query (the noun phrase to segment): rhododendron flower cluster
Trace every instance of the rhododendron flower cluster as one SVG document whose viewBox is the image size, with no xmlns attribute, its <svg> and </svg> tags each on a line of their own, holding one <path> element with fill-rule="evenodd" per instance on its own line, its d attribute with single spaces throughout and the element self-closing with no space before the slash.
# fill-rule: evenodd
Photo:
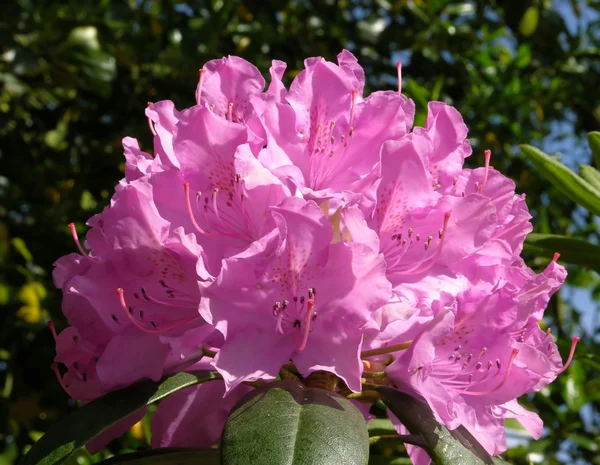
<svg viewBox="0 0 600 465">
<path fill-rule="evenodd" d="M 503 419 L 516 417 L 536 438 L 543 432 L 540 418 L 517 404 L 518 396 L 544 388 L 565 368 L 551 335 L 538 326 L 549 299 L 565 280 L 565 269 L 553 260 L 542 274 L 537 275 L 519 258 L 525 236 L 532 230 L 524 197 L 515 193 L 515 184 L 490 166 L 490 152 L 485 153 L 486 166 L 472 170 L 462 166 L 471 153 L 466 127 L 458 110 L 442 102 L 430 102 L 424 127 L 413 127 L 415 104 L 398 90 L 364 95 L 364 72 L 350 52 L 342 51 L 337 64 L 311 57 L 287 88 L 282 80 L 287 65 L 273 60 L 269 86 L 255 66 L 236 56 L 208 62 L 200 72 L 195 105 L 179 112 L 169 100 L 150 104 L 145 112 L 154 138 L 153 154 L 142 151 L 134 138 L 124 138 L 125 172 L 107 209 L 89 220 L 85 244 L 80 244 L 74 225 L 69 225 L 79 251 L 58 260 L 54 272 L 55 284 L 64 291 L 63 310 L 70 326 L 55 336 L 57 349 L 55 371 L 67 393 L 84 402 L 143 379 L 157 380 L 174 372 L 211 368 L 223 379 L 184 389 L 162 402 L 153 418 L 153 446 L 207 447 L 217 443 L 230 408 L 258 381 L 274 380 L 284 365 L 302 378 L 323 370 L 338 378 L 340 392 L 361 392 L 364 380 L 375 383 L 372 372 L 386 372 L 386 383 L 427 401 L 438 421 L 453 429 L 463 424 L 494 456 L 505 449 Z M 143 409 L 87 444 L 94 451 L 123 432 L 145 414 Z M 429 459 L 420 449 L 408 446 L 414 463 L 428 463 Z M 390 414 L 400 432 L 405 428 Z"/>
</svg>

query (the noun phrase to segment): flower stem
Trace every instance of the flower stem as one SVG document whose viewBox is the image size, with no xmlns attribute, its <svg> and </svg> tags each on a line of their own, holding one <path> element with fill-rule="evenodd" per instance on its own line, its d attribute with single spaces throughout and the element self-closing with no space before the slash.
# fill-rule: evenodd
<svg viewBox="0 0 600 465">
<path fill-rule="evenodd" d="M 352 392 L 346 395 L 345 397 L 350 400 L 355 400 L 361 402 L 370 403 L 375 402 L 380 399 L 379 393 L 373 390 L 364 390 L 361 392 L 356 393 Z"/>
<path fill-rule="evenodd" d="M 363 372 L 363 377 L 367 378 L 378 379 L 385 379 L 387 376 L 385 372 L 365 372 L 367 371 Z"/>
<path fill-rule="evenodd" d="M 207 347 L 202 346 L 202 355 L 208 357 L 213 358 L 215 357 L 217 353 L 206 348 Z"/>
<path fill-rule="evenodd" d="M 390 346 L 364 351 L 361 354 L 361 358 L 365 358 L 379 355 L 388 354 L 394 352 L 408 349 L 413 341 L 408 341 L 406 342 Z"/>
<path fill-rule="evenodd" d="M 252 381 L 244 381 L 242 384 L 253 387 L 260 387 L 264 385 L 265 383 L 265 381 L 258 379 L 260 380 Z"/>
</svg>

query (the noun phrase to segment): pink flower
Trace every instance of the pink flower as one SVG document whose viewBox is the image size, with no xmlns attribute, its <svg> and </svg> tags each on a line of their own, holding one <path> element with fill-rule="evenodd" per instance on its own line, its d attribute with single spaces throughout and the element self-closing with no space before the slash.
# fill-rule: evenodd
<svg viewBox="0 0 600 465">
<path fill-rule="evenodd" d="M 396 92 L 376 92 L 364 100 L 361 95 L 364 84 L 364 73 L 353 55 L 344 50 L 338 57 L 339 67 L 318 57 L 305 60 L 305 69 L 293 81 L 287 94 L 280 103 L 274 103 L 264 110 L 260 117 L 266 131 L 267 146 L 258 155 L 259 161 L 283 181 L 297 189 L 309 198 L 324 198 L 365 197 L 364 201 L 373 203 L 376 184 L 381 172 L 380 149 L 384 141 L 402 138 L 409 131 L 414 115 L 414 103 Z"/>
<path fill-rule="evenodd" d="M 503 418 L 516 418 L 537 438 L 541 433 L 541 422 L 535 413 L 524 410 L 515 401 L 520 395 L 540 389 L 554 379 L 562 370 L 563 366 L 555 344 L 550 334 L 542 331 L 537 324 L 541 315 L 539 311 L 564 280 L 564 269 L 553 262 L 541 276 L 526 271 L 519 280 L 515 279 L 489 293 L 473 289 L 460 294 L 454 304 L 440 311 L 414 340 L 410 348 L 385 370 L 400 389 L 423 397 L 432 409 L 437 420 L 452 429 L 462 424 L 478 439 L 490 454 L 497 455 L 505 450 Z"/>
<path fill-rule="evenodd" d="M 495 274 L 498 265 L 505 267 L 512 264 L 521 252 L 526 235 L 533 229 L 529 221 L 531 217 L 525 203 L 525 196 L 515 194 L 515 183 L 489 166 L 491 154 L 490 150 L 485 152 L 486 166 L 475 170 L 466 169 L 454 180 L 453 185 L 443 191 L 448 194 L 458 196 L 467 196 L 476 193 L 485 197 L 489 198 L 496 211 L 496 225 L 489 239 L 475 253 L 458 263 L 455 268 L 468 277 L 472 281 L 485 280 L 493 287 L 497 278 Z"/>
<path fill-rule="evenodd" d="M 229 56 L 207 62 L 200 72 L 200 78 L 196 92 L 196 100 L 198 105 L 206 108 L 220 117 L 236 123 L 245 123 L 252 117 L 253 111 L 250 101 L 253 96 L 261 94 L 265 86 L 265 82 L 259 70 L 253 65 L 244 59 L 234 56 Z"/>
<path fill-rule="evenodd" d="M 232 56 L 209 62 L 200 71 L 195 106 L 179 111 L 170 100 L 149 104 L 145 111 L 154 140 L 154 155 L 142 151 L 134 138 L 124 138 L 125 172 L 107 209 L 90 219 L 85 251 L 71 227 L 79 252 L 59 259 L 53 272 L 56 285 L 63 290 L 63 311 L 71 327 L 58 334 L 55 372 L 66 391 L 83 402 L 146 378 L 152 379 L 209 364 L 223 376 L 223 381 L 186 389 L 163 401 L 153 419 L 153 447 L 215 445 L 232 404 L 247 390 L 246 381 L 276 379 L 282 366 L 292 362 L 302 377 L 321 370 L 335 374 L 353 391 L 361 391 L 364 369 L 360 351 L 370 351 L 372 365 L 384 370 L 398 387 L 426 400 L 438 420 L 450 428 L 465 425 L 493 455 L 504 450 L 504 418 L 516 418 L 537 437 L 541 431 L 540 418 L 517 405 L 519 395 L 544 388 L 564 367 L 551 337 L 537 326 L 551 296 L 565 280 L 566 271 L 554 261 L 538 276 L 518 257 L 531 224 L 524 197 L 515 193 L 515 184 L 490 166 L 490 152 L 485 153 L 485 167 L 472 170 L 462 166 L 471 152 L 466 126 L 458 110 L 442 102 L 430 102 L 425 127 L 413 127 L 414 103 L 394 90 L 363 97 L 364 72 L 351 52 L 341 52 L 337 64 L 311 57 L 287 89 L 283 82 L 286 64 L 273 60 L 269 86 L 253 64 Z M 100 447 L 145 413 L 141 410 L 96 439 L 90 448 Z M 415 464 L 429 461 L 422 451 L 408 448 Z M 202 345 L 217 352 L 213 360 L 203 359 Z M 391 359 L 412 339 L 413 343 L 386 368 Z M 196 422 L 199 411 L 211 421 Z"/>
<path fill-rule="evenodd" d="M 91 249 L 88 255 L 76 240 L 83 256 L 72 254 L 57 261 L 54 275 L 56 284 L 63 290 L 63 311 L 71 326 L 61 333 L 57 340 L 57 361 L 69 369 L 62 382 L 72 395 L 83 400 L 89 400 L 100 394 L 145 378 L 157 380 L 163 375 L 174 348 L 167 338 L 177 335 L 182 336 L 203 326 L 204 322 L 198 313 L 200 298 L 198 280 L 207 279 L 207 274 L 198 275 L 198 263 L 202 263 L 202 251 L 192 236 L 184 234 L 182 228 L 171 229 L 171 225 L 160 217 L 154 205 L 151 187 L 145 177 L 141 177 L 128 184 L 121 185 L 106 210 L 90 220 L 91 229 L 87 236 L 87 244 Z"/>
<path fill-rule="evenodd" d="M 245 127 L 220 118 L 204 106 L 182 111 L 174 129 L 175 135 L 172 140 L 174 157 L 177 161 L 178 169 L 158 172 L 149 177 L 148 182 L 152 185 L 156 207 L 162 217 L 170 223 L 183 227 L 186 232 L 195 235 L 197 243 L 214 253 L 205 255 L 207 269 L 214 275 L 218 274 L 221 260 L 244 250 L 274 227 L 273 221 L 265 221 L 267 210 L 281 202 L 290 193 L 274 175 L 259 163 L 255 156 Z"/>
<path fill-rule="evenodd" d="M 247 251 L 224 260 L 220 274 L 214 282 L 206 287 L 201 312 L 204 318 L 224 334 L 225 342 L 215 360 L 215 366 L 222 375 L 229 390 L 246 380 L 275 379 L 282 365 L 292 359 L 303 376 L 317 370 L 326 370 L 337 374 L 353 390 L 360 390 L 361 363 L 359 357 L 362 335 L 371 313 L 390 298 L 390 285 L 386 279 L 383 258 L 362 244 L 337 242 L 332 244 L 332 226 L 315 203 L 291 197 L 271 212 L 277 228 L 257 242 Z"/>
<path fill-rule="evenodd" d="M 435 188 L 438 189 L 443 186 L 450 186 L 454 178 L 460 174 L 463 168 L 464 159 L 471 155 L 472 151 L 469 142 L 466 138 L 468 129 L 459 112 L 454 108 L 442 102 L 429 102 L 428 107 L 428 114 L 424 131 L 420 129 L 414 131 L 419 134 L 425 133 L 432 144 L 432 149 L 428 157 L 428 166 Z"/>
<path fill-rule="evenodd" d="M 371 230 L 376 232 L 379 242 L 372 240 L 371 232 L 358 228 L 354 217 L 363 217 L 359 211 L 350 209 L 343 212 L 346 227 L 353 239 L 378 247 L 385 257 L 387 268 L 387 276 L 400 300 L 410 303 L 415 307 L 430 307 L 433 301 L 439 299 L 441 291 L 455 295 L 469 286 L 469 280 L 455 265 L 480 250 L 490 239 L 495 230 L 497 219 L 496 210 L 490 199 L 475 192 L 465 196 L 445 194 L 439 191 L 428 167 L 429 159 L 434 153 L 434 146 L 427 135 L 421 131 L 407 135 L 399 141 L 389 141 L 384 144 L 381 153 L 383 171 L 376 195 L 377 202 L 373 214 L 366 218 Z"/>
<path fill-rule="evenodd" d="M 241 384 L 225 397 L 225 384 L 221 381 L 217 380 L 194 386 L 178 391 L 161 402 L 152 419 L 152 447 L 185 447 L 208 448 L 219 443 L 223 428 L 232 408 L 244 394 L 252 390 L 252 388 Z"/>
</svg>

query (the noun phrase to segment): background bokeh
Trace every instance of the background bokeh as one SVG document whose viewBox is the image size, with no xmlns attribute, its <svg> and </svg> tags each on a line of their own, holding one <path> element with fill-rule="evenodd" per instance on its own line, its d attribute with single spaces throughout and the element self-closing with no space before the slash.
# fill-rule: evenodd
<svg viewBox="0 0 600 465">
<path fill-rule="evenodd" d="M 74 221 L 83 235 L 87 218 L 105 207 L 123 170 L 121 140 L 125 135 L 139 138 L 142 149 L 151 150 L 151 136 L 144 113 L 147 101 L 173 100 L 179 108 L 193 105 L 199 68 L 208 60 L 234 53 L 254 63 L 266 74 L 272 58 L 286 61 L 288 83 L 302 68 L 303 57 L 320 55 L 332 60 L 343 47 L 352 51 L 366 70 L 369 90 L 397 87 L 395 61 L 403 60 L 404 93 L 417 102 L 417 125 L 424 122 L 427 101 L 441 99 L 456 106 L 466 118 L 474 153 L 467 163 L 481 165 L 483 149 L 492 149 L 492 164 L 516 181 L 518 191 L 526 193 L 536 232 L 566 234 L 599 244 L 600 221 L 562 196 L 519 155 L 517 143 L 532 143 L 551 153 L 561 152 L 563 162 L 572 168 L 592 160 L 585 139 L 586 132 L 600 129 L 600 2 L 591 0 L 446 1 L 442 0 L 269 0 L 155 1 L 137 0 L 11 0 L 2 3 L 0 10 L 0 465 L 13 464 L 54 421 L 77 406 L 60 388 L 49 368 L 54 354 L 53 339 L 45 323 L 52 318 L 60 330 L 65 323 L 60 311 L 60 295 L 53 287 L 51 276 L 53 260 L 75 250 L 66 225 Z M 543 439 L 529 443 L 519 429 L 509 429 L 510 449 L 506 457 L 515 464 L 600 464 L 600 401 L 599 310 L 600 279 L 599 266 L 569 265 L 568 285 L 552 301 L 545 320 L 557 337 L 564 356 L 572 334 L 583 336 L 575 364 L 551 386 L 522 402 L 540 413 L 546 425 Z M 147 447 L 147 421 L 109 447 L 112 452 Z M 382 444 L 375 463 L 405 463 L 402 447 Z M 110 452 L 91 457 L 83 451 L 69 463 L 90 464 Z M 525 257 L 531 267 L 541 270 L 548 260 L 526 252 Z"/>
</svg>

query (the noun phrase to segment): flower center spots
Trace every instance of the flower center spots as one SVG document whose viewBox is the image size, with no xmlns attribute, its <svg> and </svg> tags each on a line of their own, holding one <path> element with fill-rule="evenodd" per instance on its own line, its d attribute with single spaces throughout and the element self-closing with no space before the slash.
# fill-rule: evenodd
<svg viewBox="0 0 600 465">
<path fill-rule="evenodd" d="M 447 233 L 448 225 L 451 213 L 448 212 L 444 214 L 443 226 L 437 232 L 435 236 L 431 234 L 424 236 L 410 227 L 397 233 L 391 235 L 382 248 L 382 252 L 385 257 L 387 265 L 388 273 L 403 275 L 415 275 L 428 271 L 438 260 L 442 252 Z"/>
<path fill-rule="evenodd" d="M 329 119 L 328 111 L 319 104 L 312 106 L 310 112 L 310 125 L 307 146 L 310 159 L 309 176 L 309 184 L 312 189 L 317 190 L 331 179 L 349 142 L 351 137 L 354 133 L 354 120 L 356 101 L 358 94 L 358 90 L 353 90 L 351 96 L 351 106 L 347 129 L 345 132 L 341 131 L 335 121 Z"/>
<path fill-rule="evenodd" d="M 408 197 L 404 194 L 404 189 L 399 181 L 394 184 L 388 185 L 380 189 L 379 197 L 376 210 L 376 215 L 379 222 L 379 229 L 381 232 L 388 231 L 396 231 L 403 227 L 405 217 L 408 211 Z"/>
<path fill-rule="evenodd" d="M 185 327 L 191 323 L 201 320 L 197 312 L 199 300 L 192 300 L 183 293 L 168 286 L 163 280 L 158 281 L 164 289 L 164 294 L 156 296 L 151 295 L 144 286 L 133 292 L 133 302 L 128 305 L 125 299 L 125 291 L 121 288 L 117 289 L 117 293 L 121 307 L 125 316 L 125 321 L 129 320 L 132 324 L 142 331 L 151 334 L 159 334 Z M 110 316 L 115 323 L 121 323 L 121 318 L 114 313 Z"/>
<path fill-rule="evenodd" d="M 149 259 L 150 270 L 144 279 L 142 283 L 131 284 L 127 291 L 127 296 L 123 289 L 117 289 L 118 299 L 124 314 L 111 314 L 112 320 L 116 323 L 128 322 L 145 332 L 155 334 L 163 333 L 183 327 L 200 319 L 197 311 L 200 297 L 195 284 L 195 279 L 190 279 L 178 260 L 165 250 L 156 251 Z"/>
<path fill-rule="evenodd" d="M 455 332 L 450 338 L 443 340 L 441 346 L 436 349 L 436 357 L 433 362 L 431 376 L 435 377 L 448 389 L 463 395 L 482 396 L 498 391 L 508 380 L 514 361 L 519 352 L 516 348 L 509 353 L 504 351 L 489 351 L 487 347 L 476 349 L 467 345 L 459 344 L 455 346 L 453 350 L 445 350 L 445 346 L 459 338 Z M 418 368 L 415 373 L 420 372 Z"/>
<path fill-rule="evenodd" d="M 63 339 L 61 344 L 52 321 L 48 321 L 48 325 L 58 347 L 62 345 L 63 350 L 59 352 L 58 356 L 65 357 L 63 362 L 69 371 L 63 376 L 60 372 L 58 363 L 53 363 L 51 367 L 64 391 L 71 397 L 83 401 L 87 401 L 92 400 L 95 396 L 94 392 L 95 388 L 87 383 L 94 375 L 99 358 L 102 351 L 99 348 L 87 343 L 82 342 L 77 332 L 71 335 L 67 341 Z M 78 386 L 75 391 L 71 390 L 70 382 L 75 382 Z M 69 327 L 66 331 L 73 330 Z M 65 336 L 62 332 L 60 336 Z M 84 386 L 83 390 L 80 388 Z"/>
</svg>

